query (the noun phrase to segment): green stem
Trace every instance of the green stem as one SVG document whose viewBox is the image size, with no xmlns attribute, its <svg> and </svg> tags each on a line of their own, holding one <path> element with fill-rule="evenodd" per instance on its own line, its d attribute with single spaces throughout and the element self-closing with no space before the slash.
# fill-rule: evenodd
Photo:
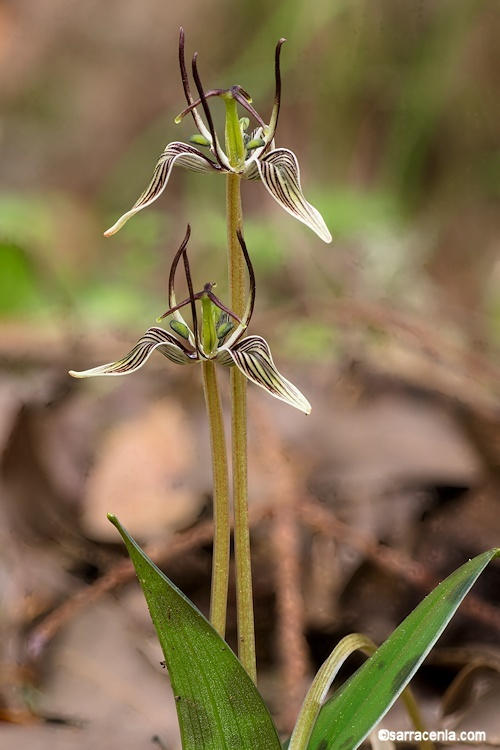
<svg viewBox="0 0 500 750">
<path fill-rule="evenodd" d="M 226 108 L 225 137 L 225 142 L 227 151 L 227 155 L 232 168 L 239 171 L 244 166 L 245 156 L 245 148 L 239 120 L 238 116 L 237 103 L 230 93 L 224 97 Z"/>
<path fill-rule="evenodd" d="M 233 498 L 234 510 L 234 539 L 236 583 L 238 640 L 238 654 L 240 661 L 252 679 L 256 682 L 256 666 L 253 598 L 248 515 L 247 446 L 247 422 L 246 377 L 234 366 L 231 371 L 232 435 Z M 239 175 L 228 172 L 226 195 L 228 247 L 228 258 L 231 300 L 230 307 L 240 317 L 244 314 L 246 292 L 244 261 L 237 237 L 236 231 L 242 228 L 242 218 Z"/>
<path fill-rule="evenodd" d="M 209 424 L 212 459 L 213 481 L 213 501 L 214 533 L 210 613 L 210 621 L 221 637 L 225 637 L 229 570 L 230 554 L 229 484 L 226 445 L 221 402 L 214 362 L 208 360 L 202 362 L 204 392 Z"/>
</svg>

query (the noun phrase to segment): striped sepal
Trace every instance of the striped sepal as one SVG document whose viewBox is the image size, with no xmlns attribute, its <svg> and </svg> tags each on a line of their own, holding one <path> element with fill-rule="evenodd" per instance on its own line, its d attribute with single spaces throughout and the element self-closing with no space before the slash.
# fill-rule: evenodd
<svg viewBox="0 0 500 750">
<path fill-rule="evenodd" d="M 83 378 L 99 376 L 115 376 L 133 373 L 144 365 L 154 351 L 156 350 L 177 364 L 187 364 L 196 360 L 196 355 L 189 353 L 171 334 L 160 328 L 154 327 L 149 329 L 130 352 L 120 360 L 80 372 L 72 371 L 69 374 L 76 378 Z"/>
<path fill-rule="evenodd" d="M 155 167 L 152 179 L 147 189 L 143 192 L 130 211 L 126 213 L 109 229 L 103 235 L 110 236 L 114 234 L 136 213 L 152 203 L 160 196 L 167 184 L 174 164 L 193 171 L 203 173 L 220 170 L 220 167 L 194 147 L 181 142 L 174 142 L 169 144 L 161 155 Z"/>
<path fill-rule="evenodd" d="M 247 161 L 245 165 L 245 169 L 243 173 L 243 177 L 248 180 L 257 181 L 261 179 L 259 168 L 257 166 L 257 157 Z"/>
<path fill-rule="evenodd" d="M 328 243 L 332 241 L 332 237 L 320 213 L 306 201 L 301 188 L 299 167 L 296 157 L 290 150 L 281 148 L 271 151 L 256 162 L 262 181 L 270 193 L 285 210 L 311 228 L 322 239 Z M 255 179 L 253 167 L 245 176 L 249 179 Z"/>
<path fill-rule="evenodd" d="M 267 343 L 263 338 L 256 336 L 248 336 L 237 343 L 230 349 L 220 348 L 216 360 L 219 364 L 230 365 L 229 356 L 232 361 L 248 379 L 265 389 L 268 393 L 281 400 L 308 414 L 311 410 L 311 406 L 299 390 L 281 375 L 274 364 L 270 349 Z"/>
</svg>

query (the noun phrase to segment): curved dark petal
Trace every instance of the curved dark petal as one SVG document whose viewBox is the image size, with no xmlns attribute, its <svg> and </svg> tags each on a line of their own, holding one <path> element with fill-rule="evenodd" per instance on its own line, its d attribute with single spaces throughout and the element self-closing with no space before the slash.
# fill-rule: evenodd
<svg viewBox="0 0 500 750">
<path fill-rule="evenodd" d="M 167 185 L 173 166 L 177 165 L 192 171 L 205 173 L 220 170 L 219 165 L 213 162 L 196 148 L 181 142 L 171 142 L 164 150 L 156 164 L 151 182 L 136 202 L 130 211 L 126 213 L 109 229 L 105 232 L 105 236 L 110 236 L 114 234 L 135 214 L 155 201 L 161 194 Z"/>
<path fill-rule="evenodd" d="M 273 140 L 277 126 L 280 111 L 281 89 L 281 81 L 280 62 L 281 48 L 286 39 L 282 37 L 278 42 L 275 51 L 275 96 L 273 108 L 268 130 L 268 134 L 267 141 L 269 142 Z"/>
<path fill-rule="evenodd" d="M 251 319 L 253 312 L 255 300 L 255 276 L 253 267 L 243 235 L 240 229 L 237 229 L 237 236 L 247 268 L 249 279 L 249 291 L 245 311 L 242 319 L 239 324 L 231 333 L 224 345 L 228 348 L 232 348 L 241 337 L 246 329 Z M 227 310 L 233 318 L 233 313 Z"/>
<path fill-rule="evenodd" d="M 298 389 L 280 374 L 274 363 L 269 346 L 264 339 L 258 336 L 248 336 L 229 349 L 221 347 L 216 358 L 217 363 L 225 366 L 236 365 L 241 372 L 250 380 L 266 390 L 271 395 L 308 414 L 311 410 L 311 405 Z"/>
<path fill-rule="evenodd" d="M 177 364 L 187 364 L 196 360 L 195 356 L 190 352 L 173 336 L 163 329 L 152 326 L 144 335 L 127 355 L 118 361 L 106 364 L 84 371 L 70 371 L 70 375 L 76 378 L 83 378 L 99 376 L 115 376 L 133 373 L 142 367 L 152 354 L 156 350 Z"/>
<path fill-rule="evenodd" d="M 190 111 L 194 120 L 196 126 L 200 133 L 211 142 L 211 136 L 210 132 L 206 127 L 201 117 L 196 109 L 196 107 L 192 108 L 193 102 L 194 101 L 190 90 L 189 81 L 186 68 L 184 51 L 185 43 L 184 31 L 182 27 L 180 28 L 179 45 L 179 62 L 182 82 L 185 95 L 188 106 L 187 111 Z M 182 117 L 187 112 L 181 113 Z M 179 120 L 176 117 L 176 122 Z"/>
<path fill-rule="evenodd" d="M 221 169 L 226 170 L 230 169 L 230 166 L 226 156 L 220 146 L 211 114 L 199 74 L 197 67 L 197 53 L 194 53 L 192 61 L 192 69 L 193 75 L 200 99 L 200 102 L 207 120 L 211 140 L 212 144 L 211 149 Z"/>
</svg>

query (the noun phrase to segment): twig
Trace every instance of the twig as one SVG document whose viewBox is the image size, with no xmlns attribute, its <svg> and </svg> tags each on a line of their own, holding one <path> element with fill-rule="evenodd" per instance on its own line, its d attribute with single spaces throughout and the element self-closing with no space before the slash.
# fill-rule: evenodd
<svg viewBox="0 0 500 750">
<path fill-rule="evenodd" d="M 439 583 L 439 579 L 421 564 L 409 558 L 406 554 L 379 544 L 374 537 L 365 532 L 361 532 L 341 521 L 329 510 L 310 498 L 304 498 L 297 510 L 302 521 L 316 532 L 331 535 L 336 539 L 360 551 L 367 557 L 384 570 L 391 572 L 407 581 L 417 588 L 428 593 Z M 476 620 L 500 631 L 500 610 L 470 593 L 461 606 L 461 610 Z"/>
</svg>

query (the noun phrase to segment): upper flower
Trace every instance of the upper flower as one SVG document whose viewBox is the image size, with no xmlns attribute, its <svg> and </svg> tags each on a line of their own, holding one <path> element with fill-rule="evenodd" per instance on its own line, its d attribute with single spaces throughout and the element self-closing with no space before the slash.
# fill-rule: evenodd
<svg viewBox="0 0 500 750">
<path fill-rule="evenodd" d="M 176 364 L 186 364 L 211 360 L 223 366 L 236 366 L 251 381 L 263 388 L 273 396 L 308 414 L 312 407 L 299 390 L 281 375 L 275 366 L 268 343 L 259 336 L 242 337 L 252 315 L 255 296 L 255 280 L 252 266 L 242 234 L 238 232 L 238 237 L 248 269 L 250 290 L 244 315 L 242 319 L 228 309 L 215 295 L 212 290 L 216 284 L 207 283 L 201 292 L 194 294 L 187 251 L 190 229 L 188 224 L 186 235 L 173 261 L 169 278 L 169 310 L 158 318 L 158 322 L 171 315 L 170 327 L 182 341 L 163 329 L 156 327 L 149 328 L 129 353 L 120 360 L 80 372 L 70 371 L 70 375 L 77 378 L 83 378 L 103 375 L 114 376 L 132 373 L 142 367 L 156 349 Z M 175 298 L 174 285 L 176 269 L 182 256 L 190 296 L 178 305 Z M 180 309 L 190 304 L 192 317 L 192 328 L 188 325 L 180 313 Z M 196 301 L 201 301 L 202 313 L 200 327 L 196 305 Z"/>
<path fill-rule="evenodd" d="M 196 100 L 192 97 L 185 63 L 184 48 L 184 34 L 181 27 L 179 45 L 179 58 L 182 82 L 188 106 L 174 121 L 179 122 L 187 113 L 191 113 L 199 133 L 190 139 L 192 145 L 176 141 L 167 145 L 156 164 L 151 182 L 130 210 L 121 217 L 104 235 L 109 236 L 117 232 L 131 216 L 152 203 L 160 196 L 166 186 L 174 165 L 202 173 L 213 172 L 226 173 L 231 172 L 250 180 L 261 180 L 274 199 L 288 212 L 311 228 L 326 242 L 331 242 L 332 237 L 320 213 L 305 200 L 300 183 L 300 172 L 297 159 L 293 152 L 284 148 L 275 148 L 274 137 L 279 116 L 281 92 L 280 55 L 283 38 L 277 43 L 275 54 L 275 76 L 276 88 L 274 104 L 269 124 L 265 123 L 253 107 L 251 97 L 238 85 L 226 90 L 216 89 L 204 92 L 197 68 L 197 54 L 193 56 L 192 71 L 198 95 Z M 221 97 L 226 105 L 225 152 L 221 147 L 217 137 L 207 100 L 212 97 Z M 257 121 L 257 127 L 249 133 L 250 120 L 247 116 L 238 119 L 237 103 Z M 206 147 L 211 157 L 194 146 Z M 205 115 L 206 124 L 199 111 L 200 107 Z"/>
</svg>

